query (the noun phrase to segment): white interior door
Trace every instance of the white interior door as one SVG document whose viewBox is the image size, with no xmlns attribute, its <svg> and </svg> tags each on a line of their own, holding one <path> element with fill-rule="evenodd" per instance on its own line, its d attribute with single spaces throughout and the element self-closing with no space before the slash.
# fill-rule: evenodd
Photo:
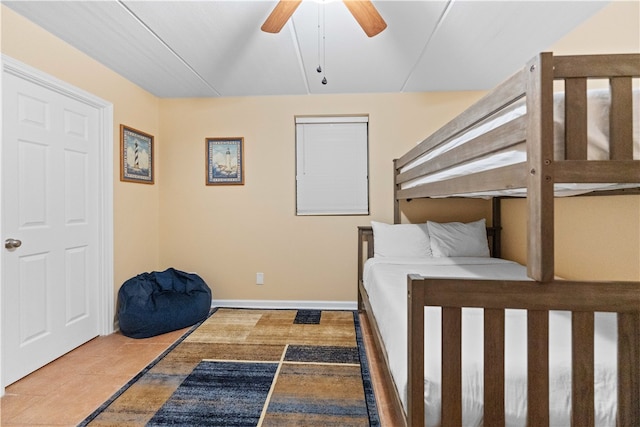
<svg viewBox="0 0 640 427">
<path fill-rule="evenodd" d="M 9 73 L 3 73 L 2 216 L 2 386 L 10 384 L 101 333 L 102 273 L 104 259 L 101 186 L 103 168 L 100 161 L 101 121 L 100 109 L 60 92 Z"/>
</svg>

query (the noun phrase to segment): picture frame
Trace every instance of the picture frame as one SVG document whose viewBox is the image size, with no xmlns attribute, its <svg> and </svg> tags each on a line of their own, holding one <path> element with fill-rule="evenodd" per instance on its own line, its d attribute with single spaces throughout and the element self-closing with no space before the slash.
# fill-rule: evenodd
<svg viewBox="0 0 640 427">
<path fill-rule="evenodd" d="M 121 169 L 120 181 L 148 184 L 154 184 L 154 137 L 151 135 L 136 129 L 120 124 L 120 130 L 121 152 Z"/>
<path fill-rule="evenodd" d="M 206 185 L 244 185 L 244 137 L 211 137 L 205 139 L 206 161 Z"/>
</svg>

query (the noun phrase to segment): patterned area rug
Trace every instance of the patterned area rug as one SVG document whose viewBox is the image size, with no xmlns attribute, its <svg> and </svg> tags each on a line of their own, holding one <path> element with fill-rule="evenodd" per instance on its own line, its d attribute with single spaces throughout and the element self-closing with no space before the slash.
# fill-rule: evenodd
<svg viewBox="0 0 640 427">
<path fill-rule="evenodd" d="M 224 309 L 218 309 L 206 320 L 193 328 L 79 425 L 82 426 L 269 426 L 380 426 L 357 312 L 347 311 Z"/>
</svg>

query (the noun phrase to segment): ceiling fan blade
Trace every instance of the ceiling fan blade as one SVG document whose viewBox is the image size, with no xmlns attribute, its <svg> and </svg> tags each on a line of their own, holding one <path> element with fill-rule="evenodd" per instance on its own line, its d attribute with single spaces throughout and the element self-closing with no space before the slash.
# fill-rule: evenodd
<svg viewBox="0 0 640 427">
<path fill-rule="evenodd" d="M 286 23 L 300 4 L 302 0 L 280 0 L 269 16 L 261 27 L 262 31 L 270 33 L 278 33 Z"/>
<path fill-rule="evenodd" d="M 380 33 L 388 26 L 370 0 L 343 0 L 344 3 L 359 24 L 367 35 L 367 36 L 372 37 Z"/>
</svg>

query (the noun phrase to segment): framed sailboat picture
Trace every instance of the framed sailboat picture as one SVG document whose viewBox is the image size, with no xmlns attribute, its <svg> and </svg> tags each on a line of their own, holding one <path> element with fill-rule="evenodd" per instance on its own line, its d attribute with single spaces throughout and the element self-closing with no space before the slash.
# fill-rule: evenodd
<svg viewBox="0 0 640 427">
<path fill-rule="evenodd" d="M 243 137 L 231 137 L 229 138 L 206 138 L 206 185 L 244 185 L 244 166 Z"/>
<path fill-rule="evenodd" d="M 148 184 L 154 184 L 154 155 L 153 151 L 154 147 L 154 137 L 148 134 L 124 125 L 120 125 L 121 153 L 121 171 L 120 180 L 124 181 Z"/>
</svg>

